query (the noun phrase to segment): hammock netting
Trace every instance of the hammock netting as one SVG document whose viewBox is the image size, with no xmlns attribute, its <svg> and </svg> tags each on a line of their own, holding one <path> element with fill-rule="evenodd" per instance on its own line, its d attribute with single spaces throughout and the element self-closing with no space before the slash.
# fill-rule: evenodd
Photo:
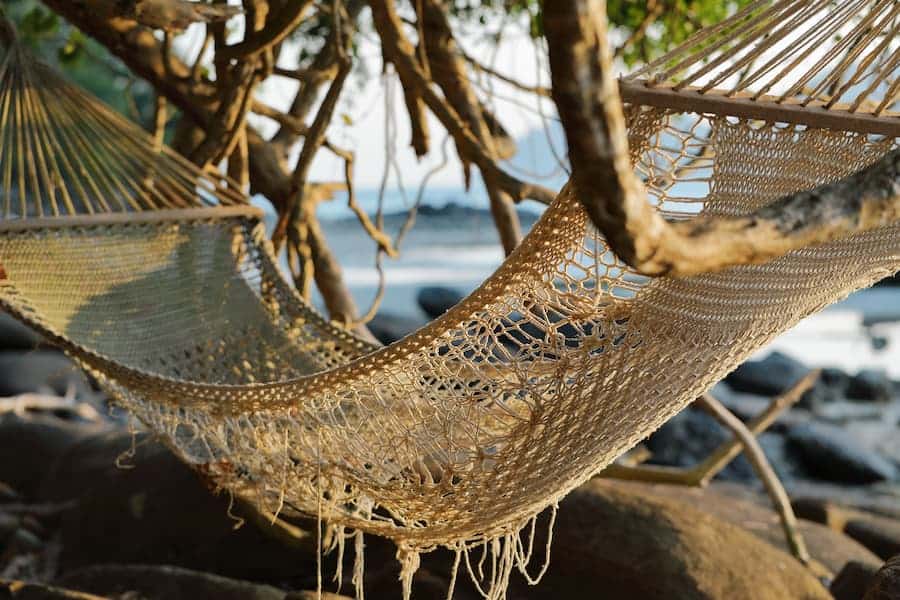
<svg viewBox="0 0 900 600">
<path fill-rule="evenodd" d="M 616 258 L 588 221 L 570 187 L 564 190 L 520 246 L 484 284 L 441 318 L 395 344 L 379 349 L 321 318 L 280 276 L 258 213 L 228 181 L 199 170 L 14 47 L 5 56 L 0 89 L 0 259 L 7 276 L 0 284 L 1 306 L 57 342 L 97 377 L 119 402 L 217 484 L 275 514 L 289 510 L 321 518 L 335 533 L 336 544 L 368 532 L 396 541 L 407 587 L 421 552 L 441 547 L 453 548 L 466 566 L 470 549 L 485 546 L 494 558 L 482 583 L 486 596 L 501 597 L 511 571 L 524 568 L 531 554 L 527 532 L 541 512 L 644 438 L 774 337 L 806 316 L 900 268 L 900 224 L 791 253 L 770 263 L 684 279 L 641 277 Z M 669 218 L 745 214 L 784 195 L 833 181 L 867 166 L 896 146 L 898 121 L 889 108 L 897 89 L 896 1 L 758 2 L 623 82 L 632 160 L 653 204 Z"/>
</svg>

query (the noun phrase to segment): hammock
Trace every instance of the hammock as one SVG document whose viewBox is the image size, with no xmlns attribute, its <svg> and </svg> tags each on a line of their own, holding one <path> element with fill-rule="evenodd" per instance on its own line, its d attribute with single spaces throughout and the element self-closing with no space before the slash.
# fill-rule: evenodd
<svg viewBox="0 0 900 600">
<path fill-rule="evenodd" d="M 764 344 L 808 315 L 900 268 L 900 226 L 895 225 L 789 254 L 771 263 L 684 279 L 640 277 L 617 259 L 587 220 L 570 188 L 564 190 L 521 245 L 483 285 L 442 317 L 390 347 L 377 348 L 319 317 L 280 276 L 257 211 L 221 176 L 204 173 L 13 46 L 0 69 L 0 260 L 7 276 L 0 283 L 0 305 L 66 349 L 139 419 L 166 439 L 181 457 L 218 484 L 274 514 L 287 510 L 320 517 L 339 546 L 354 535 L 360 561 L 363 532 L 387 536 L 399 544 L 406 594 L 421 551 L 449 547 L 491 598 L 502 597 L 511 571 L 524 570 L 532 553 L 527 535 L 541 512 L 660 426 Z M 744 214 L 781 196 L 835 180 L 867 166 L 896 146 L 900 120 L 888 110 L 898 88 L 897 3 L 889 0 L 813 1 L 759 1 L 623 81 L 633 162 L 654 203 L 667 217 Z M 480 575 L 473 547 L 493 555 Z"/>
</svg>

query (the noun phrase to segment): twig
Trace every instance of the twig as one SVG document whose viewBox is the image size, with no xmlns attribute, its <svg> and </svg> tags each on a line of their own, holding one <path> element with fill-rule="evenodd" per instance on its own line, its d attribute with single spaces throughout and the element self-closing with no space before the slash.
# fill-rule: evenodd
<svg viewBox="0 0 900 600">
<path fill-rule="evenodd" d="M 797 521 L 789 497 L 754 435 L 739 419 L 710 394 L 706 393 L 699 398 L 700 403 L 722 424 L 729 429 L 742 444 L 744 453 L 765 487 L 780 518 L 792 554 L 805 565 L 810 564 L 810 557 L 802 535 L 799 531 Z"/>
<path fill-rule="evenodd" d="M 531 199 L 548 204 L 555 198 L 556 194 L 543 186 L 522 182 L 499 167 L 485 151 L 482 145 L 465 124 L 455 109 L 429 85 L 429 82 L 414 56 L 414 49 L 400 28 L 400 20 L 393 0 L 369 0 L 375 24 L 383 45 L 401 75 L 418 88 L 423 100 L 431 111 L 453 136 L 459 152 L 477 165 L 486 179 L 493 179 L 499 187 L 512 196 L 515 201 Z"/>
<path fill-rule="evenodd" d="M 611 465 L 598 476 L 618 479 L 693 486 L 704 486 L 733 459 L 743 451 L 766 490 L 781 521 L 792 554 L 805 565 L 809 565 L 811 560 L 787 494 L 777 475 L 773 470 L 755 436 L 771 425 L 782 411 L 796 403 L 820 376 L 820 371 L 816 370 L 808 374 L 784 394 L 774 399 L 763 412 L 746 425 L 709 393 L 698 398 L 698 402 L 724 426 L 731 430 L 735 437 L 717 448 L 706 460 L 690 469 L 682 469 L 651 465 L 634 466 L 619 464 Z"/>
<path fill-rule="evenodd" d="M 693 467 L 687 469 L 654 465 L 646 465 L 630 466 L 614 463 L 605 468 L 597 476 L 619 479 L 668 483 L 690 486 L 705 486 L 733 460 L 741 453 L 742 447 L 740 440 L 732 438 L 718 446 L 705 460 Z M 795 404 L 816 381 L 820 375 L 820 371 L 816 370 L 809 373 L 783 394 L 773 399 L 765 410 L 748 423 L 748 429 L 755 435 L 759 435 L 772 425 L 781 413 Z"/>
<path fill-rule="evenodd" d="M 66 411 L 88 421 L 102 421 L 103 419 L 99 412 L 89 404 L 82 402 L 77 402 L 72 398 L 64 398 L 31 393 L 7 398 L 0 398 L 0 414 L 11 412 L 23 417 L 28 411 Z"/>
<path fill-rule="evenodd" d="M 217 53 L 217 58 L 220 57 L 226 61 L 239 58 L 247 59 L 252 55 L 257 54 L 276 45 L 282 41 L 293 31 L 297 28 L 304 19 L 305 13 L 311 4 L 312 0 L 293 0 L 283 4 L 282 8 L 275 17 L 269 20 L 264 28 L 245 37 L 243 41 L 237 44 L 221 48 Z"/>
</svg>

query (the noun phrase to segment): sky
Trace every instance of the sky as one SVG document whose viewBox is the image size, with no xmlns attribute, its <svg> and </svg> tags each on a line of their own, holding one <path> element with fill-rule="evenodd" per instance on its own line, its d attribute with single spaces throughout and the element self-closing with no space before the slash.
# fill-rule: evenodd
<svg viewBox="0 0 900 600">
<path fill-rule="evenodd" d="M 390 173 L 386 188 L 395 190 L 400 186 L 414 190 L 427 173 L 434 171 L 429 178 L 429 189 L 462 189 L 464 185 L 461 165 L 450 142 L 446 144 L 448 158 L 443 169 L 435 169 L 444 162 L 442 149 L 447 133 L 430 112 L 428 118 L 431 135 L 431 153 L 419 160 L 409 146 L 410 128 L 399 82 L 394 73 L 382 74 L 381 50 L 376 36 L 372 33 L 363 37 L 359 50 L 360 60 L 347 83 L 328 133 L 331 142 L 355 152 L 354 172 L 358 189 L 377 189 L 382 185 L 387 167 Z M 523 147 L 512 168 L 521 177 L 557 188 L 564 179 L 564 173 L 548 148 L 545 127 L 552 131 L 556 155 L 564 155 L 564 146 L 552 103 L 493 80 L 492 99 L 482 90 L 478 91 L 514 138 L 523 138 Z M 489 43 L 477 35 L 463 33 L 458 40 L 464 50 L 495 69 L 528 85 L 548 85 L 549 75 L 524 27 L 509 26 L 500 45 Z M 274 76 L 262 84 L 257 96 L 263 102 L 282 110 L 289 107 L 299 84 L 291 79 Z M 319 152 L 312 166 L 311 181 L 343 181 L 343 161 L 324 150 Z M 176 51 L 185 56 L 194 57 L 202 41 L 202 30 L 196 25 L 176 40 Z M 265 118 L 252 114 L 249 121 L 267 136 L 276 130 L 276 124 Z M 296 68 L 288 59 L 297 53 L 286 47 L 279 67 Z M 232 35 L 239 37 L 237 29 Z"/>
</svg>

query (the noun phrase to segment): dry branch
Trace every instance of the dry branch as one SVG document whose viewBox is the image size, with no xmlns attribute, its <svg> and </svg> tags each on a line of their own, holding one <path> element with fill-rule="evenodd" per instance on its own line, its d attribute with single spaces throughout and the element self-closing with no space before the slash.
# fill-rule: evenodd
<svg viewBox="0 0 900 600">
<path fill-rule="evenodd" d="M 193 23 L 223 21 L 242 13 L 241 8 L 224 5 L 211 5 L 185 0 L 113 0 L 110 7 L 120 16 L 133 18 L 139 23 L 145 26 L 171 32 L 181 31 Z"/>
<path fill-rule="evenodd" d="M 402 31 L 402 23 L 393 0 L 369 0 L 375 26 L 384 47 L 401 76 L 417 87 L 426 105 L 453 137 L 459 154 L 478 166 L 485 180 L 492 180 L 516 201 L 530 199 L 549 204 L 556 194 L 545 187 L 521 181 L 501 169 L 485 150 L 450 103 L 433 89 L 428 78 L 415 57 L 415 49 Z"/>
<path fill-rule="evenodd" d="M 576 193 L 593 222 L 607 238 L 612 249 L 626 262 L 645 274 L 683 276 L 720 270 L 735 265 L 764 263 L 794 250 L 892 224 L 900 218 L 900 151 L 893 151 L 872 166 L 838 182 L 782 198 L 748 216 L 737 218 L 701 218 L 669 223 L 647 203 L 644 189 L 630 166 L 622 105 L 611 65 L 604 6 L 600 0 L 561 0 L 545 3 L 545 27 L 550 53 L 553 93 L 567 137 Z"/>
<path fill-rule="evenodd" d="M 488 156 L 495 161 L 501 158 L 496 139 L 490 127 L 482 106 L 470 83 L 465 62 L 459 50 L 446 13 L 441 3 L 436 0 L 420 0 L 414 3 L 423 37 L 429 71 L 433 80 L 441 89 L 446 99 L 463 120 L 466 126 L 475 136 Z M 490 201 L 490 208 L 506 254 L 510 254 L 522 239 L 521 226 L 512 199 L 497 181 L 486 174 L 485 181 Z M 465 164 L 469 161 L 468 157 L 461 152 L 461 158 Z"/>
<path fill-rule="evenodd" d="M 281 42 L 304 20 L 306 11 L 312 4 L 312 0 L 295 0 L 285 3 L 277 13 L 269 19 L 261 30 L 253 32 L 240 43 L 222 48 L 217 53 L 217 57 L 227 61 L 232 59 L 241 58 L 247 59 L 252 55 L 257 54 Z"/>
</svg>

